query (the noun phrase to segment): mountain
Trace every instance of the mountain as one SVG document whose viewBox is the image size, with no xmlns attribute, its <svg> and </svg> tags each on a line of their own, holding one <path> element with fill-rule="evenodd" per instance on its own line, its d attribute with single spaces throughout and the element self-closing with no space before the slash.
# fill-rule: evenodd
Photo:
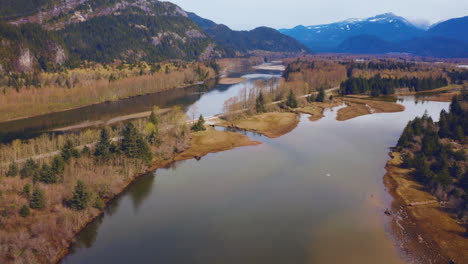
<svg viewBox="0 0 468 264">
<path fill-rule="evenodd" d="M 225 56 L 223 48 L 218 46 L 199 26 L 190 19 L 185 11 L 172 3 L 153 0 L 61 0 L 33 1 L 34 5 L 24 10 L 17 7 L 15 0 L 1 0 L 2 4 L 0 8 L 0 14 L 5 14 L 1 19 L 7 22 L 0 23 L 0 54 L 6 55 L 0 58 L 0 70 L 15 71 L 28 71 L 40 69 L 47 71 L 55 69 L 64 65 L 74 67 L 79 65 L 84 61 L 93 61 L 103 63 L 108 63 L 117 60 L 132 62 L 140 60 L 152 62 L 174 59 L 194 60 Z"/>
<path fill-rule="evenodd" d="M 116 61 L 132 62 L 139 61 L 156 62 L 175 59 L 190 60 L 208 60 L 214 58 L 241 55 L 256 50 L 279 52 L 300 52 L 308 50 L 305 46 L 294 39 L 269 28 L 260 28 L 250 31 L 234 31 L 224 26 L 188 13 L 175 4 L 156 0 L 0 0 L 0 72 L 45 71 L 53 71 L 63 66 L 76 67 L 86 61 L 105 63 Z"/>
<path fill-rule="evenodd" d="M 456 58 L 468 58 L 468 45 L 464 42 L 456 40 L 440 37 L 427 36 L 415 38 L 400 42 L 390 42 L 378 37 L 371 35 L 360 35 L 349 38 L 344 41 L 336 48 L 336 52 L 344 53 L 363 54 L 374 54 L 397 53 L 406 53 L 420 56 L 433 57 Z"/>
<path fill-rule="evenodd" d="M 383 39 L 387 41 L 400 41 L 420 36 L 425 32 L 423 30 L 415 26 L 405 19 L 390 13 L 388 13 L 365 19 L 350 19 L 336 23 L 312 26 L 299 26 L 292 29 L 280 29 L 280 32 L 295 38 L 317 52 L 328 52 L 335 51 L 335 48 L 348 38 L 363 35 L 372 35 Z"/>
<path fill-rule="evenodd" d="M 432 36 L 442 37 L 466 42 L 468 43 L 468 16 L 463 17 L 451 19 L 434 25 L 427 31 L 427 35 Z"/>
<path fill-rule="evenodd" d="M 347 39 L 340 44 L 336 49 L 337 52 L 344 53 L 369 54 L 377 54 L 393 52 L 398 52 L 400 48 L 396 48 L 394 43 L 385 40 L 376 36 L 372 35 L 357 35 L 359 36 L 354 36 Z"/>
<path fill-rule="evenodd" d="M 432 26 L 426 31 L 413 25 L 405 19 L 390 13 L 364 19 L 352 19 L 332 24 L 306 27 L 300 26 L 293 29 L 279 31 L 294 37 L 316 51 L 323 52 L 355 53 L 364 54 L 380 54 L 394 52 L 411 54 L 420 56 L 458 58 L 464 58 L 468 57 L 468 17 L 457 18 L 448 20 Z"/>
<path fill-rule="evenodd" d="M 308 52 L 311 50 L 293 38 L 285 35 L 274 29 L 266 27 L 259 27 L 250 31 L 235 31 L 226 26 L 201 17 L 193 13 L 188 13 L 189 17 L 214 39 L 218 45 L 228 48 L 231 52 L 238 53 L 247 53 L 258 50 L 276 52 L 282 52 L 301 53 Z"/>
</svg>

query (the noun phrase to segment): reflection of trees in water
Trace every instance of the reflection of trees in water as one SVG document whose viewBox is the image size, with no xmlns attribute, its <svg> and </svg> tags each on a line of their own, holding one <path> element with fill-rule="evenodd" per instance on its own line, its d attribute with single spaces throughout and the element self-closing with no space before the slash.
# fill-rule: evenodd
<svg viewBox="0 0 468 264">
<path fill-rule="evenodd" d="M 204 84 L 191 86 L 186 88 L 181 88 L 168 90 L 146 95 L 136 96 L 116 101 L 106 102 L 67 111 L 52 113 L 30 118 L 0 123 L 0 142 L 6 143 L 14 139 L 27 139 L 33 137 L 38 136 L 46 131 L 57 128 L 78 124 L 87 121 L 107 120 L 115 117 L 148 111 L 152 110 L 155 105 L 161 108 L 171 107 L 175 105 L 179 105 L 185 107 L 194 103 L 201 97 L 200 91 L 207 91 L 211 89 L 215 86 L 215 80 L 210 80 Z"/>
<path fill-rule="evenodd" d="M 72 255 L 77 249 L 85 247 L 86 248 L 91 248 L 95 242 L 97 238 L 99 226 L 101 225 L 104 219 L 104 215 L 100 215 L 102 216 L 99 216 L 84 229 L 77 237 L 77 241 L 70 248 L 70 255 Z"/>
<path fill-rule="evenodd" d="M 133 202 L 134 210 L 135 214 L 138 213 L 138 210 L 141 206 L 144 200 L 151 194 L 152 190 L 154 184 L 155 176 L 153 173 L 149 173 L 145 175 L 140 177 L 137 181 L 133 183 L 131 187 L 128 191 L 128 193 Z"/>
</svg>

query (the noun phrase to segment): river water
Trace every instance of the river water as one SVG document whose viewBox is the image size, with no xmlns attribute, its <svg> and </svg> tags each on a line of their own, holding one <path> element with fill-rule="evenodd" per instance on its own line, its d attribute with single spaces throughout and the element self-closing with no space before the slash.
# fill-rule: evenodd
<svg viewBox="0 0 468 264">
<path fill-rule="evenodd" d="M 390 147 L 394 146 L 407 122 L 426 111 L 437 121 L 440 110 L 449 108 L 447 103 L 429 102 L 419 103 L 412 97 L 401 97 L 407 110 L 399 113 L 367 115 L 343 122 L 335 121 L 336 111 L 326 111 L 324 119 L 311 123 L 304 114 L 297 128 L 283 137 L 271 139 L 251 133 L 247 133 L 252 139 L 262 141 L 262 145 L 245 147 L 206 156 L 199 161 L 193 160 L 179 162 L 166 169 L 160 169 L 141 178 L 107 208 L 104 215 L 94 222 L 79 235 L 71 253 L 62 262 L 66 264 L 85 263 L 169 263 L 173 264 L 208 263 L 238 264 L 330 263 L 383 264 L 403 263 L 408 256 L 397 247 L 392 235 L 390 220 L 383 211 L 390 206 L 391 199 L 384 189 L 382 181 Z M 238 84 L 232 91 L 229 87 L 205 94 L 199 100 L 198 110 L 206 116 L 216 113 L 222 102 L 234 94 L 244 84 Z"/>
<path fill-rule="evenodd" d="M 189 114 L 193 113 L 192 109 L 196 109 L 196 113 L 208 116 L 219 114 L 223 111 L 223 102 L 233 96 L 237 96 L 240 90 L 244 88 L 248 89 L 253 88 L 257 80 L 267 80 L 281 76 L 281 72 L 258 70 L 249 72 L 231 73 L 229 77 L 242 77 L 247 80 L 243 83 L 231 85 L 224 85 L 216 84 L 216 80 L 212 80 L 200 85 L 196 85 L 184 88 L 176 89 L 114 101 L 106 102 L 75 109 L 28 118 L 0 123 L 0 143 L 7 143 L 14 139 L 26 139 L 39 136 L 44 133 L 51 133 L 52 130 L 70 126 L 92 123 L 98 121 L 106 122 L 114 118 L 144 112 L 151 111 L 155 105 L 163 109 L 177 105 L 182 107 Z"/>
</svg>

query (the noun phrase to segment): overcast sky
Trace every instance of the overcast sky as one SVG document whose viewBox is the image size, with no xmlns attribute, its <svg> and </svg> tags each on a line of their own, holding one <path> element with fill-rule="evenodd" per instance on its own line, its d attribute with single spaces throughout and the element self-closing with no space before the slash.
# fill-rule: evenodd
<svg viewBox="0 0 468 264">
<path fill-rule="evenodd" d="M 169 0 L 179 5 L 184 9 L 219 23 L 225 24 L 234 29 L 250 29 L 260 26 L 267 26 L 275 28 L 289 28 L 298 25 L 312 25 L 329 23 L 352 18 L 364 18 L 388 12 L 392 12 L 409 20 L 430 23 L 434 23 L 451 18 L 464 16 L 468 16 L 468 0 Z"/>
</svg>

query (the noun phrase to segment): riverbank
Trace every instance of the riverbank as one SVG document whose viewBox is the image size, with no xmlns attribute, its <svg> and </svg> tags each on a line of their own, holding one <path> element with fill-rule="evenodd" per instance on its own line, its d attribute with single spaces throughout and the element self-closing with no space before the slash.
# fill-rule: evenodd
<svg viewBox="0 0 468 264">
<path fill-rule="evenodd" d="M 299 122 L 298 116 L 296 113 L 284 112 L 269 112 L 267 113 L 257 114 L 257 115 L 245 117 L 230 122 L 223 120 L 216 123 L 217 126 L 228 127 L 245 130 L 262 134 L 270 138 L 276 138 L 286 134 L 296 128 Z"/>
<path fill-rule="evenodd" d="M 106 70 L 92 69 L 79 69 L 69 73 L 65 76 L 60 75 L 49 77 L 44 82 L 43 87 L 37 88 L 29 87 L 22 88 L 18 92 L 10 89 L 0 96 L 0 122 L 4 122 L 38 116 L 50 113 L 61 112 L 107 102 L 164 91 L 186 87 L 202 83 L 216 77 L 215 71 L 201 63 L 187 63 L 184 67 L 171 65 L 166 72 L 152 72 L 148 67 L 141 70 L 141 74 L 132 72 L 131 74 L 119 69 Z M 56 84 L 61 77 L 73 84 L 66 87 Z"/>
<path fill-rule="evenodd" d="M 210 153 L 215 153 L 230 150 L 238 147 L 258 145 L 262 143 L 257 141 L 253 141 L 247 136 L 238 133 L 225 131 L 218 131 L 213 128 L 209 128 L 208 130 L 195 133 L 193 132 L 190 146 L 187 150 L 180 154 L 176 156 L 174 160 L 177 161 L 185 160 L 194 158 L 199 159 L 204 156 Z"/>
<path fill-rule="evenodd" d="M 395 199 L 392 206 L 393 220 L 393 227 L 396 234 L 402 238 L 406 238 L 401 243 L 400 247 L 411 255 L 415 254 L 417 258 L 422 260 L 426 263 L 449 263 L 450 260 L 454 260 L 454 263 L 466 263 L 468 260 L 468 239 L 464 237 L 465 229 L 462 225 L 458 224 L 456 218 L 451 214 L 443 209 L 435 197 L 424 190 L 424 186 L 414 180 L 410 174 L 411 170 L 401 168 L 402 161 L 400 153 L 394 152 L 391 155 L 392 159 L 387 163 L 386 168 L 387 172 L 384 178 L 384 183 L 389 192 Z"/>
<path fill-rule="evenodd" d="M 334 99 L 333 101 L 329 102 L 315 102 L 303 107 L 294 109 L 296 112 L 310 115 L 309 120 L 312 121 L 317 121 L 323 118 L 325 109 L 327 109 L 337 107 L 343 105 L 343 101 L 339 99 Z"/>
<path fill-rule="evenodd" d="M 336 119 L 339 121 L 344 121 L 352 119 L 361 116 L 378 113 L 393 113 L 402 112 L 406 109 L 403 105 L 391 102 L 384 101 L 378 100 L 374 100 L 370 98 L 356 98 L 346 97 L 342 99 L 347 106 L 339 110 Z"/>
<path fill-rule="evenodd" d="M 245 78 L 226 78 L 228 77 L 220 79 L 218 83 L 224 85 L 228 85 L 237 84 L 245 81 L 247 79 Z"/>
</svg>

